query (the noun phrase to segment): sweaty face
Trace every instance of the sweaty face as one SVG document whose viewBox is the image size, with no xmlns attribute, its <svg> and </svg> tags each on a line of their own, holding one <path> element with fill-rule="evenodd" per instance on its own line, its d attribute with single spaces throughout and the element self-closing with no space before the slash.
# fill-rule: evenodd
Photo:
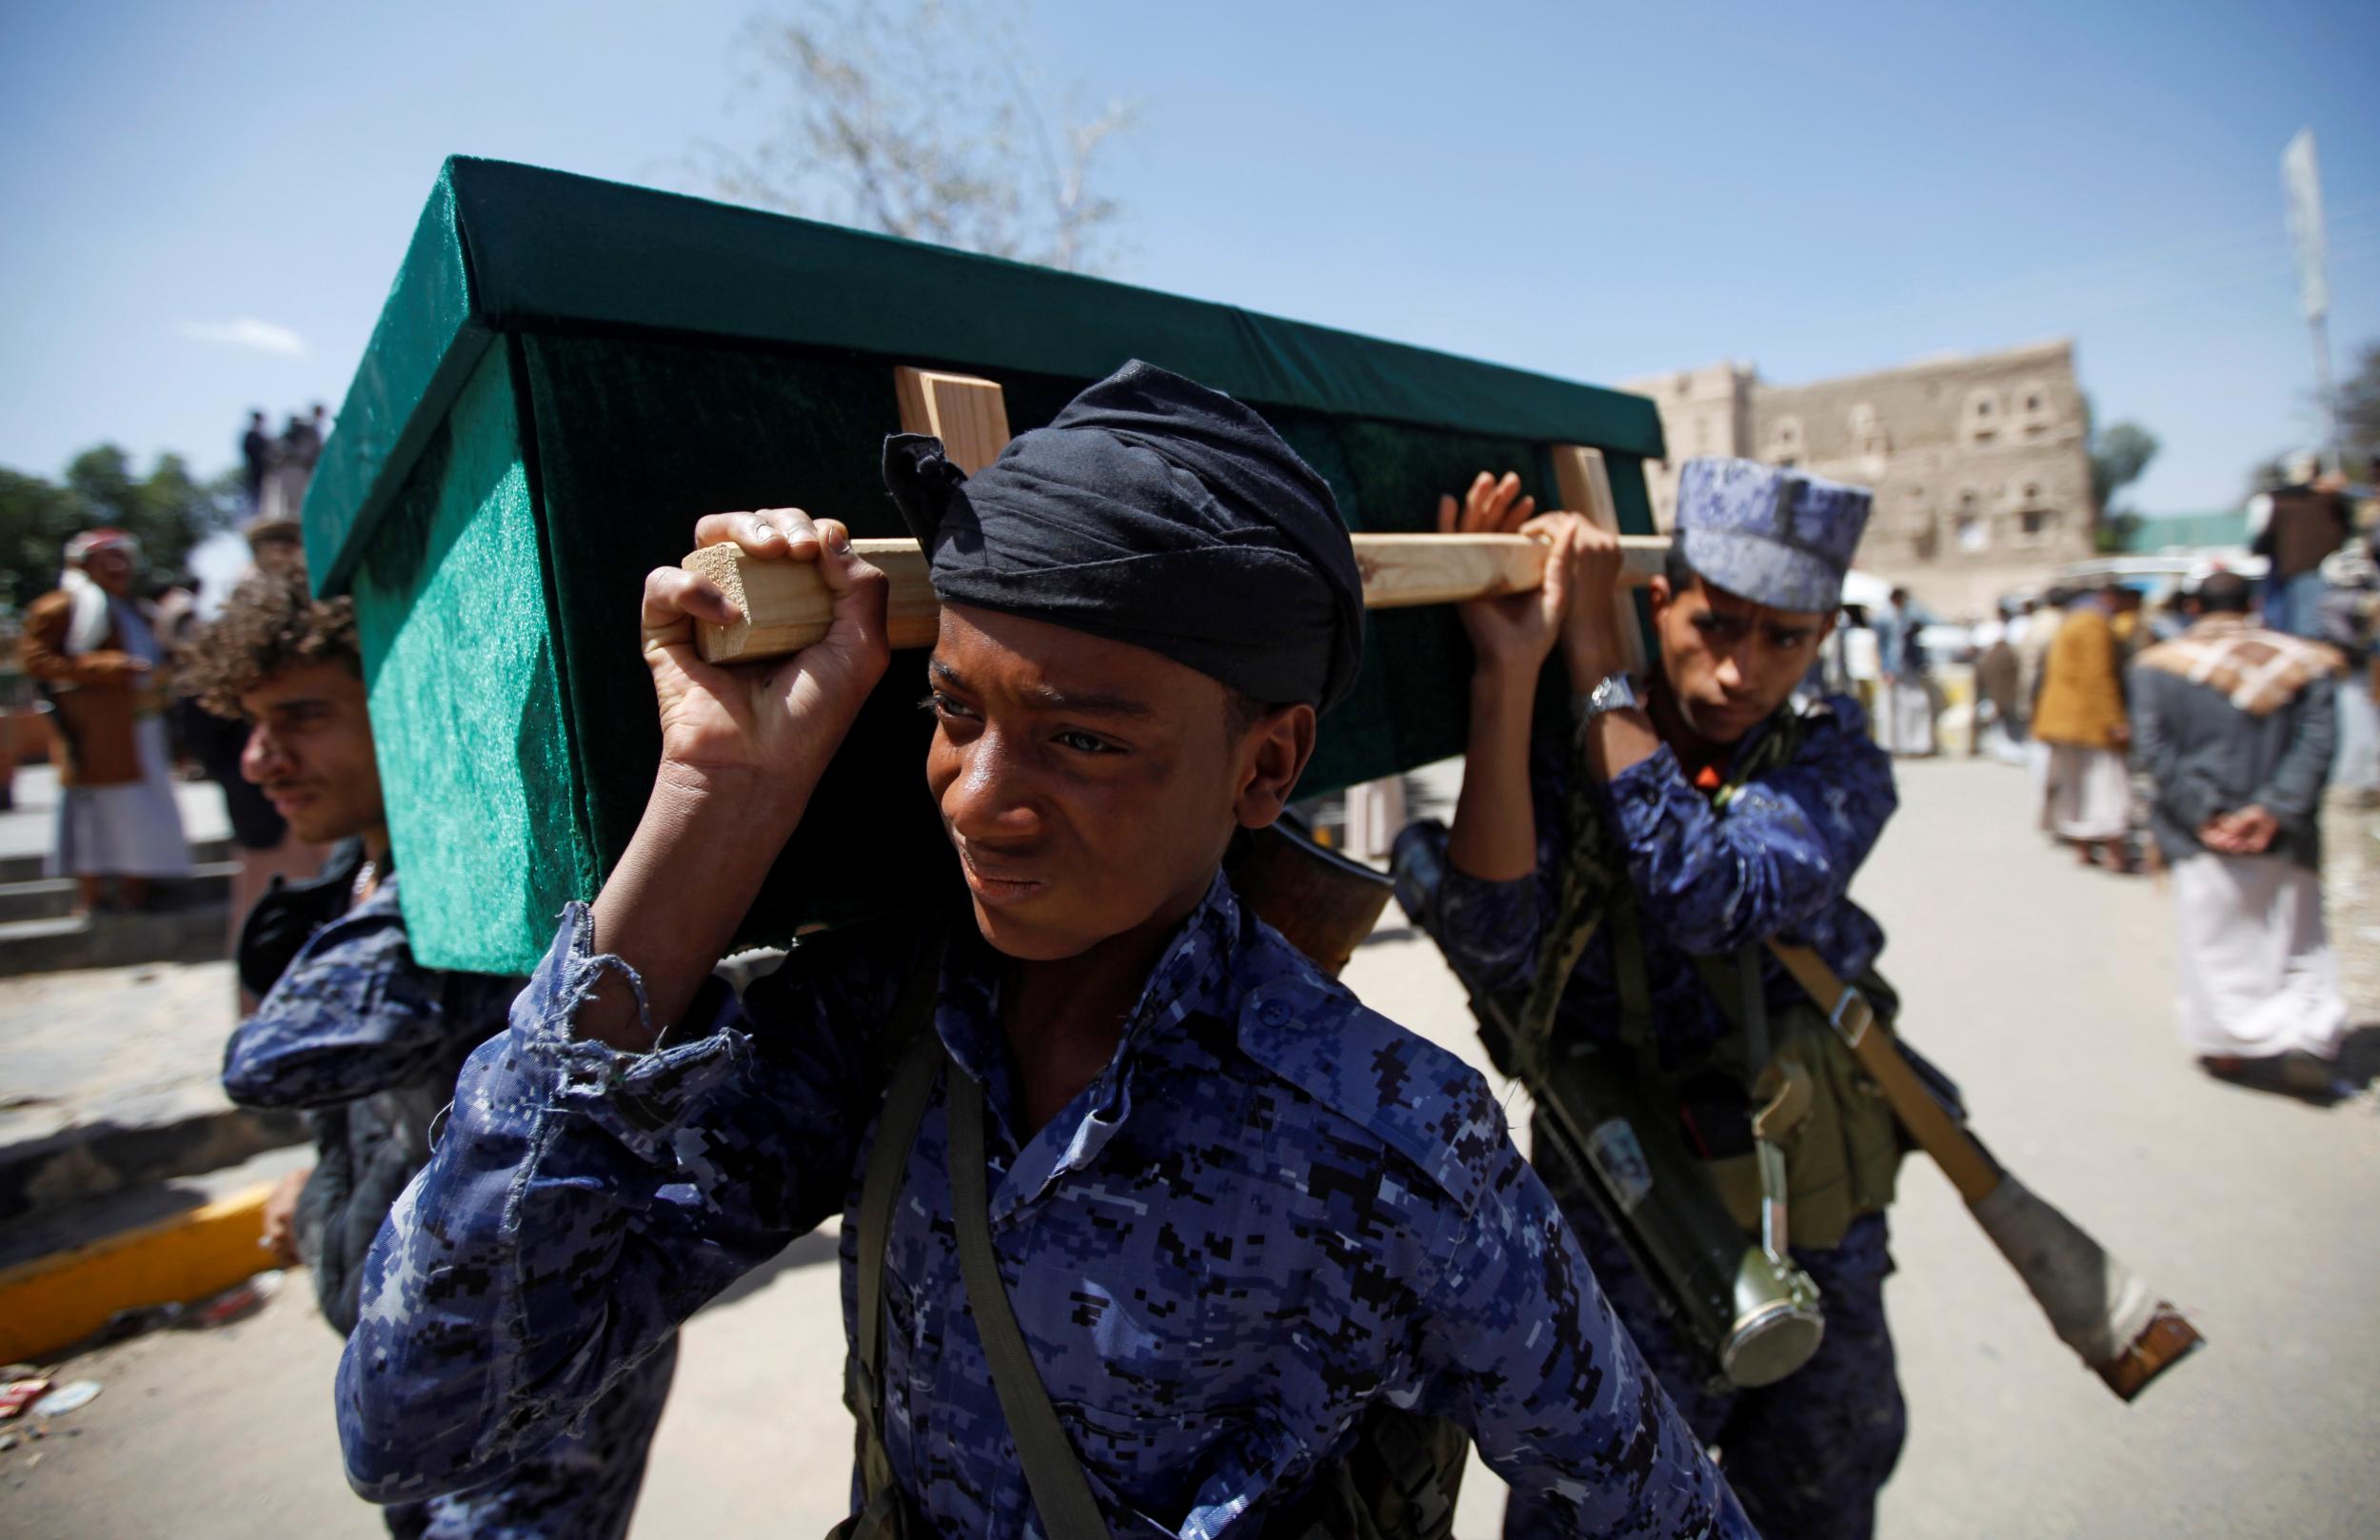
<svg viewBox="0 0 2380 1540">
<path fill-rule="evenodd" d="M 1705 740 L 1721 746 L 1737 740 L 1784 702 L 1807 671 L 1833 624 L 1832 615 L 1775 610 L 1710 585 L 1698 578 L 1682 591 L 1673 592 L 1665 578 L 1655 578 L 1650 588 L 1666 681 L 1689 729 Z"/>
<path fill-rule="evenodd" d="M 323 663 L 280 672 L 241 697 L 241 707 L 252 725 L 242 758 L 243 775 L 261 789 L 301 839 L 320 843 L 362 835 L 387 822 L 363 681 L 342 663 Z"/>
<path fill-rule="evenodd" d="M 997 611 L 945 604 L 928 678 L 936 730 L 927 760 L 927 780 L 964 872 L 981 932 L 995 948 L 1011 957 L 1041 961 L 1074 957 L 1115 936 L 1178 922 L 1202 897 L 1236 825 L 1269 822 L 1304 761 L 1300 751 L 1275 796 L 1265 745 L 1285 713 L 1305 713 L 1304 745 L 1310 749 L 1312 712 L 1304 706 L 1283 707 L 1239 730 L 1229 720 L 1224 688 L 1211 678 L 1145 649 Z"/>
</svg>

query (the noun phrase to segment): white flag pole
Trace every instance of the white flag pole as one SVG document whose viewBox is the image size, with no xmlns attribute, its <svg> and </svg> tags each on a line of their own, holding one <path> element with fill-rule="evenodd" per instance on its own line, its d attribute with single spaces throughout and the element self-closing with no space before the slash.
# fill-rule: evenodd
<svg viewBox="0 0 2380 1540">
<path fill-rule="evenodd" d="M 2301 308 L 2309 324 L 2314 352 L 2316 397 L 2321 418 L 2321 446 L 2330 470 L 2337 472 L 2344 469 L 2327 333 L 2328 296 L 2324 224 L 2313 131 L 2306 128 L 2291 140 L 2281 159 L 2288 222 L 2298 267 Z"/>
</svg>

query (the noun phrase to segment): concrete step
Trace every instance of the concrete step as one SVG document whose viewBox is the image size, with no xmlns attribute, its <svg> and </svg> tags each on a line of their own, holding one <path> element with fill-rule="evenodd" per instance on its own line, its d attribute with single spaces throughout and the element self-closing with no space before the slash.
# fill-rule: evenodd
<svg viewBox="0 0 2380 1540">
<path fill-rule="evenodd" d="M 311 1140 L 278 1146 L 213 1170 L 139 1181 L 70 1205 L 0 1220 L 0 1273 L 40 1258 L 109 1239 L 245 1191 L 261 1182 L 273 1182 L 291 1170 L 303 1170 L 314 1163 Z"/>
<path fill-rule="evenodd" d="M 234 1108 L 219 1083 L 226 1040 L 238 1019 L 232 965 L 217 958 L 195 964 L 158 963 L 32 973 L 0 978 L 0 1233 L 24 1215 L 74 1208 L 127 1187 L 215 1170 L 306 1137 L 304 1120 L 294 1113 L 260 1114 Z"/>
<path fill-rule="evenodd" d="M 45 855 L 37 852 L 0 856 L 0 886 L 45 880 Z M 193 864 L 202 867 L 217 865 L 234 859 L 236 853 L 229 839 L 226 836 L 192 840 L 189 845 Z"/>
<path fill-rule="evenodd" d="M 228 900 L 218 897 L 168 910 L 131 915 L 58 916 L 0 923 L 0 977 L 61 970 L 121 966 L 149 962 L 210 960 L 228 953 Z"/>
<path fill-rule="evenodd" d="M 0 883 L 0 922 L 64 918 L 71 913 L 78 886 L 72 879 L 58 878 Z M 169 885 L 177 898 L 175 908 L 196 902 L 228 901 L 231 879 L 239 868 L 236 861 L 227 859 L 195 865 L 190 877 Z"/>
<path fill-rule="evenodd" d="M 193 1087 L 141 1107 L 138 1116 L 122 1122 L 79 1123 L 0 1147 L 0 1254 L 23 1252 L 13 1234 L 29 1217 L 72 1210 L 141 1185 L 192 1176 L 238 1165 L 265 1152 L 305 1142 L 311 1135 L 300 1114 L 288 1111 L 262 1112 L 233 1107 L 214 1088 Z"/>
</svg>

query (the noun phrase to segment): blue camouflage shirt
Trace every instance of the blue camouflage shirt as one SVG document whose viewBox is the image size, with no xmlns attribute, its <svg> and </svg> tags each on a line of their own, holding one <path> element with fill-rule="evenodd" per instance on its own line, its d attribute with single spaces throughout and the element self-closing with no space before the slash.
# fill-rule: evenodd
<svg viewBox="0 0 2380 1540">
<path fill-rule="evenodd" d="M 520 978 L 423 968 L 412 957 L 400 907 L 397 874 L 391 871 L 367 898 L 316 929 L 252 1015 L 236 1028 L 227 1046 L 223 1080 L 228 1096 L 244 1106 L 326 1109 L 381 1093 L 428 1085 L 443 1107 L 455 1069 L 467 1051 L 502 1027 Z"/>
<path fill-rule="evenodd" d="M 515 977 L 422 968 L 413 958 L 399 905 L 397 875 L 390 871 L 368 898 L 313 929 L 250 1017 L 236 1028 L 227 1046 L 222 1083 L 232 1100 L 244 1106 L 305 1109 L 316 1135 L 317 1161 L 298 1201 L 294 1229 L 327 1320 L 343 1333 L 353 1325 L 362 1265 L 390 1204 L 429 1156 L 431 1122 L 451 1097 L 458 1069 L 471 1050 L 502 1028 L 521 981 Z M 291 891 L 284 888 L 263 901 L 280 903 Z M 338 900 L 347 897 L 344 877 L 335 879 Z"/>
<path fill-rule="evenodd" d="M 1451 1417 L 1472 1431 L 1487 1461 L 1520 1488 L 1557 1493 L 1578 1536 L 1749 1535 L 1739 1508 L 1616 1321 L 1552 1199 L 1511 1144 L 1501 1111 L 1476 1072 L 1365 1008 L 1241 908 L 1220 877 L 1154 967 L 1111 1063 L 1043 1129 L 1021 1131 L 998 1011 L 998 962 L 969 932 L 942 963 L 934 1030 L 987 1092 L 991 1231 L 1021 1329 L 1115 1534 L 1205 1536 L 1296 1495 L 1349 1448 L 1359 1416 L 1378 1401 Z M 856 1204 L 889 1056 L 871 1038 L 925 943 L 902 926 L 859 927 L 808 940 L 740 1002 L 715 990 L 657 1052 L 630 1056 L 572 1035 L 571 1015 L 615 958 L 593 955 L 587 913 L 575 905 L 503 1034 L 471 1057 L 436 1156 L 393 1210 L 368 1262 L 361 1322 L 340 1366 L 337 1410 L 351 1482 L 383 1502 L 485 1480 L 582 1411 L 602 1387 L 735 1278 L 841 1210 L 846 1333 L 853 1313 Z M 895 1475 L 931 1533 L 1001 1537 L 1041 1532 L 965 1297 L 949 1213 L 943 1102 L 938 1090 L 912 1151 L 886 1256 L 886 1436 Z"/>
<path fill-rule="evenodd" d="M 1560 869 L 1570 847 L 1572 807 L 1588 804 L 1608 821 L 1639 911 L 1654 1028 L 1663 1062 L 1680 1066 L 1726 1036 L 1728 1022 L 1692 957 L 1728 954 L 1774 936 L 1811 946 L 1843 979 L 1854 978 L 1875 961 L 1885 939 L 1876 922 L 1847 897 L 1851 882 L 1898 803 L 1888 756 L 1870 740 L 1860 707 L 1849 697 L 1833 697 L 1803 708 L 1792 758 L 1747 780 L 1723 814 L 1693 781 L 1668 745 L 1602 784 L 1575 785 L 1577 736 L 1540 737 L 1531 752 L 1538 863 L 1533 877 L 1495 882 L 1470 877 L 1447 862 L 1432 932 L 1475 988 L 1523 989 L 1535 971 L 1543 930 L 1558 917 Z M 1579 958 L 1557 1017 L 1561 1026 L 1605 1045 L 1617 1043 L 1619 995 L 1612 926 L 1599 924 Z M 1759 959 L 1772 1010 L 1806 1002 L 1805 995 L 1763 948 Z M 1753 753 L 1774 724 L 1764 724 L 1736 745 L 1735 762 Z"/>
</svg>

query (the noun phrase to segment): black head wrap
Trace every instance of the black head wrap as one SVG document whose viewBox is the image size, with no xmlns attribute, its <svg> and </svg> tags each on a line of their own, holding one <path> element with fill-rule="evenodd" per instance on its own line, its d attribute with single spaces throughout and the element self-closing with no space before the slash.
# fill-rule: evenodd
<svg viewBox="0 0 2380 1540">
<path fill-rule="evenodd" d="M 1011 613 L 1150 649 L 1216 679 L 1262 703 L 1310 702 L 1326 711 L 1350 690 L 1361 650 L 1362 597 L 1351 543 L 1328 486 L 1256 412 L 1226 396 L 1138 360 L 1074 398 L 1050 425 L 1014 438 L 991 465 L 970 479 L 945 458 L 939 439 L 896 434 L 884 445 L 884 479 L 907 523 L 928 554 L 932 584 L 942 601 Z"/>
</svg>

